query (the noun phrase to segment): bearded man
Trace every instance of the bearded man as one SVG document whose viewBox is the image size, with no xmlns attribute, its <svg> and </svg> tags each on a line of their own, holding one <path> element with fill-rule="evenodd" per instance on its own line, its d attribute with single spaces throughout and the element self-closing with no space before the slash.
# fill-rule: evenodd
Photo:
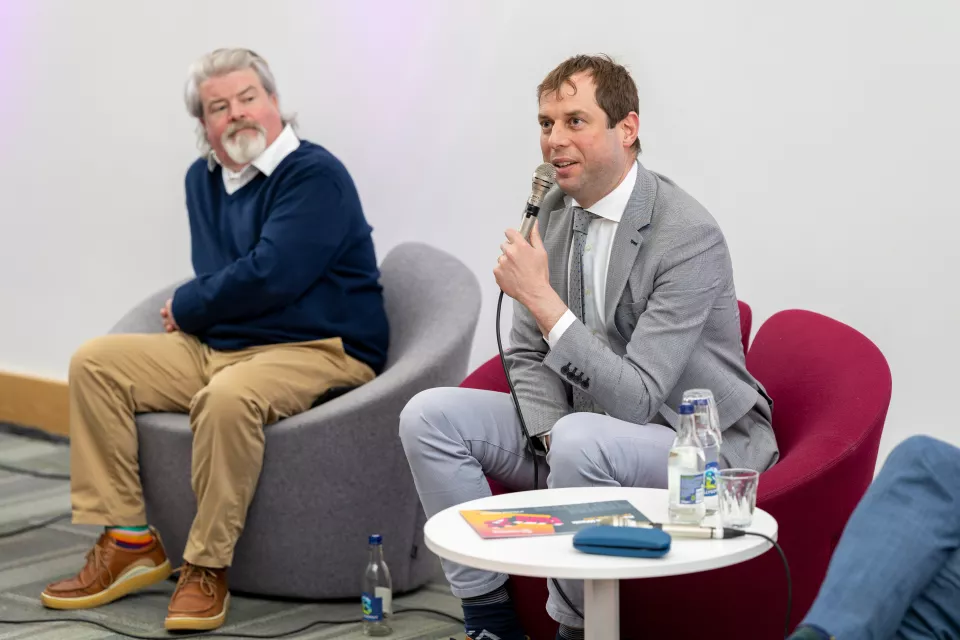
<svg viewBox="0 0 960 640">
<path fill-rule="evenodd" d="M 264 426 L 308 409 L 331 388 L 356 387 L 375 378 L 386 362 L 388 328 L 371 232 L 350 174 L 337 158 L 321 146 L 298 138 L 292 121 L 281 114 L 274 76 L 262 57 L 247 49 L 220 49 L 202 57 L 191 67 L 185 93 L 188 112 L 197 119 L 201 155 L 186 173 L 186 193 L 195 277 L 182 284 L 157 314 L 157 333 L 98 337 L 79 347 L 69 367 L 72 522 L 106 527 L 78 575 L 50 584 L 40 596 L 44 606 L 60 609 L 94 608 L 165 579 L 173 572 L 156 531 L 148 526 L 139 475 L 136 412 L 188 412 L 193 433 L 192 484 L 198 506 L 184 553 L 184 562 L 164 625 L 172 630 L 209 630 L 223 625 L 230 602 L 226 576 L 258 481 L 264 453 Z"/>
</svg>

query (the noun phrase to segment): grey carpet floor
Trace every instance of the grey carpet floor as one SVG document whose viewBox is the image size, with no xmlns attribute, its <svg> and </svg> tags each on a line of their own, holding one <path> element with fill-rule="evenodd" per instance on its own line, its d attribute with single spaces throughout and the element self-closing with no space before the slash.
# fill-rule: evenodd
<svg viewBox="0 0 960 640">
<path fill-rule="evenodd" d="M 174 582 L 170 581 L 97 609 L 74 612 L 57 612 L 43 608 L 37 597 L 47 583 L 76 572 L 99 534 L 100 528 L 75 526 L 65 520 L 31 532 L 0 540 L 0 640 L 99 640 L 127 638 L 127 634 L 165 638 L 179 637 L 163 631 L 163 619 Z M 359 620 L 359 601 L 323 603 L 265 599 L 233 594 L 227 625 L 209 637 L 234 633 L 257 635 L 281 634 L 307 625 L 316 620 Z M 70 511 L 68 483 L 20 475 L 0 470 L 0 534 Z M 28 437 L 14 429 L 0 427 L 0 464 L 58 473 L 69 472 L 67 444 Z M 391 640 L 442 640 L 464 637 L 462 624 L 428 613 L 410 613 L 393 616 Z M 460 616 L 459 601 L 451 595 L 441 573 L 436 581 L 421 590 L 395 598 L 394 609 L 429 608 Z M 360 623 L 317 625 L 302 633 L 284 637 L 298 640 L 340 638 L 346 640 L 363 638 Z M 64 618 L 97 621 L 122 631 L 121 635 L 91 625 L 73 622 L 22 625 L 5 623 L 12 620 Z"/>
</svg>

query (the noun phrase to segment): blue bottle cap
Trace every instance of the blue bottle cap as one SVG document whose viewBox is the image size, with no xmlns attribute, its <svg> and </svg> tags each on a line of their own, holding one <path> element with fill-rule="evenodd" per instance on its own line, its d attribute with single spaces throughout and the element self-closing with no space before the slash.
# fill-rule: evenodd
<svg viewBox="0 0 960 640">
<path fill-rule="evenodd" d="M 685 403 L 681 403 L 679 410 L 680 415 L 693 414 L 694 412 L 694 407 L 692 403 L 688 402 L 683 402 Z"/>
<path fill-rule="evenodd" d="M 709 400 L 706 398 L 697 398 L 693 400 L 693 404 L 696 405 L 709 405 Z"/>
<path fill-rule="evenodd" d="M 382 535 L 379 534 L 369 535 L 369 544 L 374 545 L 378 545 L 382 544 Z"/>
</svg>

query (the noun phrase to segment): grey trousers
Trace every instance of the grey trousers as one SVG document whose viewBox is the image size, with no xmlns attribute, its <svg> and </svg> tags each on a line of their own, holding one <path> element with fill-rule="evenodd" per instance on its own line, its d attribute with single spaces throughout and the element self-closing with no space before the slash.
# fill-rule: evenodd
<svg viewBox="0 0 960 640">
<path fill-rule="evenodd" d="M 437 388 L 420 393 L 407 404 L 400 417 L 400 436 L 424 510 L 429 517 L 448 507 L 491 495 L 486 475 L 513 489 L 524 490 L 533 489 L 533 457 L 527 453 L 518 418 L 510 395 L 491 391 L 455 388 Z M 575 413 L 558 420 L 552 432 L 550 452 L 540 471 L 540 488 L 610 486 L 667 488 L 667 457 L 675 436 L 673 429 L 655 424 L 637 425 L 599 414 Z M 509 576 L 472 568 L 443 560 L 443 568 L 455 596 L 462 598 L 484 595 L 504 584 Z M 557 594 L 552 581 L 548 581 L 549 595 L 547 611 L 554 620 L 571 627 L 583 628 L 583 622 Z M 561 588 L 582 613 L 583 590 L 581 581 L 561 580 Z"/>
</svg>

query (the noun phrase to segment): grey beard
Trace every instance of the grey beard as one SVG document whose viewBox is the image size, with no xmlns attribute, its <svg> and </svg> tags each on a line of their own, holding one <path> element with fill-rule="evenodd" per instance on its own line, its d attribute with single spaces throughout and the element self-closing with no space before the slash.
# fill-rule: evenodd
<svg viewBox="0 0 960 640">
<path fill-rule="evenodd" d="M 231 138 L 227 136 L 222 141 L 223 147 L 230 159 L 237 164 L 242 165 L 248 164 L 262 154 L 266 147 L 266 133 L 259 129 L 253 137 L 244 134 Z"/>
</svg>

